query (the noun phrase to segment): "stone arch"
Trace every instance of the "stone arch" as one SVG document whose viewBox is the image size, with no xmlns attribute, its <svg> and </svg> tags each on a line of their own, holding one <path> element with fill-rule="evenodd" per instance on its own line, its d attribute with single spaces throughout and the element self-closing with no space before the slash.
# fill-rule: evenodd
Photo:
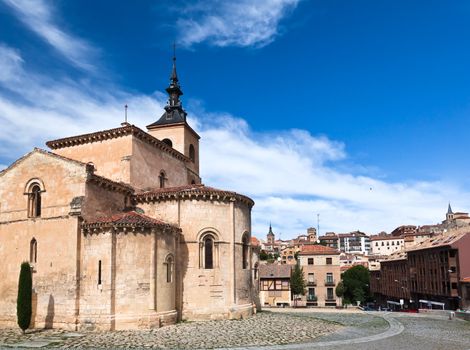
<svg viewBox="0 0 470 350">
<path fill-rule="evenodd" d="M 166 173 L 164 169 L 161 169 L 159 173 L 159 184 L 160 188 L 165 188 L 166 183 L 168 179 Z"/>
<path fill-rule="evenodd" d="M 199 267 L 202 269 L 214 269 L 219 267 L 219 234 L 214 230 L 209 228 L 209 229 L 202 230 L 198 233 L 199 253 Z"/>
<path fill-rule="evenodd" d="M 190 144 L 189 147 L 189 157 L 193 163 L 194 161 L 195 163 L 195 148 L 193 144 Z"/>
<path fill-rule="evenodd" d="M 28 200 L 27 209 L 28 213 L 28 217 L 33 218 L 41 216 L 42 200 L 42 194 L 45 190 L 44 183 L 38 178 L 33 178 L 28 181 L 25 187 L 25 192 L 24 192 L 27 196 Z"/>
<path fill-rule="evenodd" d="M 171 140 L 172 139 L 166 138 L 161 141 L 170 147 L 173 147 L 173 144 Z"/>
<path fill-rule="evenodd" d="M 170 253 L 165 257 L 165 261 L 164 263 L 166 270 L 166 279 L 167 283 L 172 283 L 174 280 L 174 266 L 175 262 L 174 255 Z"/>
</svg>

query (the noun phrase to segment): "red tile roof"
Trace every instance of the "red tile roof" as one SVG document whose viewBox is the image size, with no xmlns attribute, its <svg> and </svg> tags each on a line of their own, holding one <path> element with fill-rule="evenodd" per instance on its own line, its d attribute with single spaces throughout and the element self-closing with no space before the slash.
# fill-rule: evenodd
<svg viewBox="0 0 470 350">
<path fill-rule="evenodd" d="M 259 274 L 260 278 L 282 278 L 286 279 L 291 277 L 292 265 L 280 264 L 264 264 L 259 266 Z"/>
<path fill-rule="evenodd" d="M 170 228 L 176 230 L 181 230 L 177 226 L 169 224 L 163 221 L 149 217 L 143 214 L 138 213 L 134 211 L 129 212 L 119 213 L 111 216 L 98 218 L 92 222 L 86 222 L 81 226 L 86 229 L 92 228 L 109 227 L 141 227 L 145 228 L 154 227 Z"/>
<path fill-rule="evenodd" d="M 203 199 L 208 199 L 221 200 L 234 198 L 243 202 L 244 202 L 250 206 L 254 206 L 254 201 L 249 197 L 230 191 L 222 190 L 210 187 L 203 184 L 192 184 L 182 186 L 167 188 L 159 188 L 144 192 L 136 195 L 134 199 L 138 202 L 145 202 L 158 200 L 182 198 L 197 197 Z"/>
<path fill-rule="evenodd" d="M 255 237 L 251 237 L 251 245 L 254 246 L 258 246 L 260 245 L 260 241 Z"/>
<path fill-rule="evenodd" d="M 470 283 L 470 277 L 465 277 L 467 278 L 462 278 L 460 281 L 460 282 L 465 283 Z"/>
<path fill-rule="evenodd" d="M 339 254 L 338 250 L 337 250 L 333 248 L 317 244 L 315 245 L 308 245 L 302 246 L 302 248 L 299 254 L 302 255 L 330 255 Z"/>
</svg>

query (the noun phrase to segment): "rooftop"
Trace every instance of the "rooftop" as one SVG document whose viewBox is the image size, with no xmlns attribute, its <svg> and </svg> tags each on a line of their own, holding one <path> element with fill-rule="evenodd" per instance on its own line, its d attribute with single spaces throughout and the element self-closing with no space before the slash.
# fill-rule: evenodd
<svg viewBox="0 0 470 350">
<path fill-rule="evenodd" d="M 307 245 L 303 246 L 299 254 L 300 255 L 339 255 L 339 253 L 336 249 L 329 247 L 317 244 L 313 245 Z"/>
<path fill-rule="evenodd" d="M 290 278 L 291 275 L 292 265 L 280 264 L 265 264 L 259 266 L 259 274 L 260 278 Z"/>
</svg>

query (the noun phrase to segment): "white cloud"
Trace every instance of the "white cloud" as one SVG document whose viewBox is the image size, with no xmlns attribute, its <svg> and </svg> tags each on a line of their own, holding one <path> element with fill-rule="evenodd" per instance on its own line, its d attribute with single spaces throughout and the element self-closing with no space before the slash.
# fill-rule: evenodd
<svg viewBox="0 0 470 350">
<path fill-rule="evenodd" d="M 341 232 L 359 229 L 371 233 L 383 230 L 389 231 L 401 224 L 429 224 L 442 219 L 449 198 L 455 207 L 464 210 L 470 199 L 470 195 L 452 184 L 436 182 L 390 182 L 370 176 L 356 175 L 356 171 L 342 166 L 348 156 L 342 143 L 298 129 L 266 133 L 254 133 L 245 120 L 225 114 L 208 114 L 201 107 L 188 105 L 192 117 L 190 122 L 201 134 L 201 168 L 204 184 L 240 192 L 251 196 L 256 202 L 253 213 L 253 234 L 264 237 L 269 221 L 273 222 L 274 229 L 286 238 L 305 231 L 308 226 L 316 226 L 316 214 L 321 213 L 320 231 L 332 230 Z M 20 52 L 0 44 L 0 62 L 6 62 L 7 70 L 0 73 L 0 124 L 4 126 L 0 135 L 0 156 L 3 162 L 12 161 L 35 146 L 43 147 L 46 140 L 109 128 L 117 127 L 123 119 L 123 104 L 129 103 L 129 121 L 142 127 L 154 121 L 161 115 L 165 96 L 158 92 L 150 96 L 126 92 L 116 86 L 48 77 L 25 70 Z"/>
<path fill-rule="evenodd" d="M 96 57 L 98 51 L 85 41 L 72 35 L 67 33 L 58 27 L 53 17 L 53 10 L 49 4 L 43 0 L 3 0 L 3 2 L 12 8 L 18 17 L 28 28 L 34 32 L 49 44 L 74 65 L 77 67 L 90 71 L 94 70 L 94 66 L 92 62 Z"/>
<path fill-rule="evenodd" d="M 18 77 L 18 73 L 22 72 L 22 66 L 23 60 L 20 55 L 18 51 L 14 49 L 4 45 L 0 44 L 0 82 L 6 83 L 16 81 Z"/>
<path fill-rule="evenodd" d="M 213 45 L 222 47 L 229 46 L 263 46 L 272 42 L 279 33 L 279 27 L 280 21 L 296 8 L 300 0 L 241 0 L 237 1 L 225 0 L 195 1 L 181 10 L 182 18 L 178 20 L 177 24 L 180 35 L 180 43 L 185 46 L 189 46 L 206 41 Z"/>
</svg>

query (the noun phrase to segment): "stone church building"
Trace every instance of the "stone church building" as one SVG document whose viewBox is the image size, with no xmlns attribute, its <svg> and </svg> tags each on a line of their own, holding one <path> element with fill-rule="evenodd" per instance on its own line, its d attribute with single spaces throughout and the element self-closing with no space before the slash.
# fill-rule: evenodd
<svg viewBox="0 0 470 350">
<path fill-rule="evenodd" d="M 199 136 L 188 124 L 180 99 L 181 93 L 174 60 L 168 91 L 169 98 L 164 114 L 145 131 L 127 122 L 116 128 L 46 142 L 51 151 L 35 148 L 0 173 L 0 326 L 16 326 L 16 304 L 18 279 L 21 263 L 28 260 L 33 272 L 33 327 L 57 327 L 71 329 L 125 329 L 158 327 L 181 320 L 238 318 L 252 315 L 257 282 L 251 246 L 251 209 L 255 202 L 243 195 L 202 185 L 199 173 Z"/>
</svg>

